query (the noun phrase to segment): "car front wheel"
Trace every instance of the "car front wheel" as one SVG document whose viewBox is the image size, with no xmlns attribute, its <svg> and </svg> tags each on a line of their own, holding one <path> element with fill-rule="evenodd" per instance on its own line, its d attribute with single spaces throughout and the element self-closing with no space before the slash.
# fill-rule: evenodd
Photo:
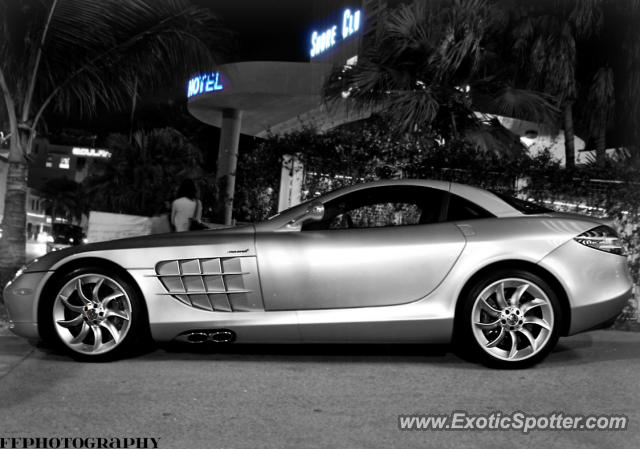
<svg viewBox="0 0 640 449">
<path fill-rule="evenodd" d="M 121 276 L 102 268 L 82 268 L 67 274 L 59 283 L 49 309 L 50 331 L 65 348 L 78 358 L 89 361 L 101 361 L 119 357 L 131 350 L 140 333 L 142 319 L 139 299 L 134 291 Z"/>
<path fill-rule="evenodd" d="M 519 270 L 511 270 L 486 276 L 469 291 L 465 301 L 459 329 L 463 332 L 461 341 L 469 354 L 486 365 L 499 368 L 524 368 L 539 362 L 547 356 L 555 346 L 560 335 L 561 311 L 558 298 L 549 285 L 541 278 L 535 274 Z"/>
</svg>

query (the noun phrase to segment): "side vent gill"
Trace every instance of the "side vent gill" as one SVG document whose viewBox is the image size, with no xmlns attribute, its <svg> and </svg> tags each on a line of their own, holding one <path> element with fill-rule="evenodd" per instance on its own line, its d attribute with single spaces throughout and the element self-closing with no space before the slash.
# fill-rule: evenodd
<svg viewBox="0 0 640 449">
<path fill-rule="evenodd" d="M 245 289 L 244 278 L 251 274 L 242 270 L 242 257 L 226 258 L 194 259 L 165 261 L 159 262 L 156 266 L 156 276 L 164 287 L 166 294 L 189 306 L 203 310 L 219 312 L 231 312 L 252 311 L 247 296 L 252 291 Z"/>
</svg>

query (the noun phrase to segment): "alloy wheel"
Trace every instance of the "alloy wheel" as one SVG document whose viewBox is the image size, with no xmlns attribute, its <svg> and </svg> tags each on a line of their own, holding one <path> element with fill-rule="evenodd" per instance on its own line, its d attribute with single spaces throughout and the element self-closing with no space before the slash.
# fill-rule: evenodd
<svg viewBox="0 0 640 449">
<path fill-rule="evenodd" d="M 472 308 L 471 317 L 473 334 L 480 347 L 491 356 L 497 359 L 510 362 L 515 362 L 528 359 L 541 352 L 551 339 L 555 323 L 554 309 L 550 300 L 541 287 L 528 280 L 515 278 L 497 280 L 485 288 L 476 298 Z"/>
<path fill-rule="evenodd" d="M 58 293 L 54 301 L 53 312 L 54 326 L 59 337 L 68 348 L 82 355 L 96 355 L 108 353 L 120 345 L 130 330 L 132 314 L 132 305 L 131 300 L 125 289 L 117 282 L 109 276 L 101 274 L 84 274 L 71 278 Z"/>
</svg>

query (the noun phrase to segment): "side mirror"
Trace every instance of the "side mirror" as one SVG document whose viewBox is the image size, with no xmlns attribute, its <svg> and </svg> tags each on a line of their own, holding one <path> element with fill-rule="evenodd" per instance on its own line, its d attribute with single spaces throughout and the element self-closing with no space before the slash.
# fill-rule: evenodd
<svg viewBox="0 0 640 449">
<path fill-rule="evenodd" d="M 298 229 L 305 223 L 311 221 L 318 221 L 323 218 L 325 209 L 323 203 L 315 201 L 310 203 L 305 212 L 292 220 L 286 225 L 286 228 L 291 229 Z"/>
</svg>

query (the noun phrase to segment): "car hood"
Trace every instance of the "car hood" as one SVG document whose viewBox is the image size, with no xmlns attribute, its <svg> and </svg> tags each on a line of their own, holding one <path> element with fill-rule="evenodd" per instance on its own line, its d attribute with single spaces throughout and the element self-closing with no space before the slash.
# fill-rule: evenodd
<svg viewBox="0 0 640 449">
<path fill-rule="evenodd" d="M 253 225 L 214 230 L 195 231 L 178 233 L 158 234 L 92 243 L 64 249 L 47 254 L 29 263 L 24 272 L 48 271 L 54 268 L 66 260 L 125 251 L 137 251 L 143 256 L 152 250 L 181 247 L 209 247 L 213 245 L 228 245 L 237 242 L 245 242 L 254 240 L 255 229 Z"/>
</svg>

